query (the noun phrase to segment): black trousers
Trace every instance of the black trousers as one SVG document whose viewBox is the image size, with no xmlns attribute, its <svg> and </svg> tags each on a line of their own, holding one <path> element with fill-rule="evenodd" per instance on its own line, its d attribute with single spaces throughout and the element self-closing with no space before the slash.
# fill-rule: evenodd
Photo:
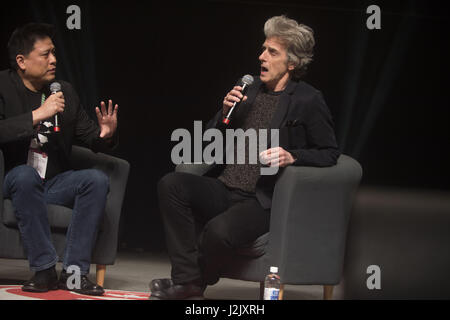
<svg viewBox="0 0 450 320">
<path fill-rule="evenodd" d="M 164 226 L 168 251 L 172 266 L 171 276 L 174 283 L 179 284 L 201 280 L 211 285 L 218 281 L 222 266 L 227 264 L 235 248 L 252 242 L 260 236 L 269 231 L 270 219 L 270 209 L 263 209 L 254 194 L 229 189 L 219 180 L 215 178 L 199 176 L 191 174 L 174 172 L 166 175 L 158 182 L 158 193 L 160 210 Z"/>
</svg>

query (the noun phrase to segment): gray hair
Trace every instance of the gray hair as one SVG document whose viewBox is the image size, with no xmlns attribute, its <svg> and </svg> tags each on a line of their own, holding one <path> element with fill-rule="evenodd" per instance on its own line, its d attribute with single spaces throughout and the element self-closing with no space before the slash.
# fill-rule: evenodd
<svg viewBox="0 0 450 320">
<path fill-rule="evenodd" d="M 264 31 L 266 38 L 276 37 L 286 46 L 288 58 L 288 63 L 292 63 L 296 66 L 292 74 L 293 79 L 297 79 L 305 74 L 307 67 L 313 60 L 313 50 L 315 45 L 314 34 L 313 30 L 309 27 L 302 24 L 298 24 L 295 20 L 287 18 L 285 15 L 273 17 L 266 21 L 264 27 Z"/>
</svg>

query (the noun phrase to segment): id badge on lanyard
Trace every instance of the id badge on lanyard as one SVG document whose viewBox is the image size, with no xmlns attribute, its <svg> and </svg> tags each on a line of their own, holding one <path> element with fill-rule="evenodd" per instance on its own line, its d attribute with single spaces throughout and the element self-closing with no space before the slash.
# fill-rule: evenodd
<svg viewBox="0 0 450 320">
<path fill-rule="evenodd" d="M 29 149 L 28 154 L 27 164 L 35 169 L 38 173 L 42 179 L 45 179 L 48 161 L 48 157 L 46 153 L 41 150 L 42 145 L 39 140 L 39 139 L 36 133 L 36 137 L 32 138 Z M 41 106 L 45 102 L 45 98 L 46 98 L 44 94 L 42 94 L 41 101 Z"/>
</svg>

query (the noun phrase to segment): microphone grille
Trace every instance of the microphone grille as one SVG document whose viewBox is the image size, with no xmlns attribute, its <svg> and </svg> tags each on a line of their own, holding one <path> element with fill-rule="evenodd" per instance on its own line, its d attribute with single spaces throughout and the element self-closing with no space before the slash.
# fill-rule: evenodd
<svg viewBox="0 0 450 320">
<path fill-rule="evenodd" d="M 50 86 L 50 91 L 53 92 L 57 92 L 61 91 L 61 84 L 58 82 L 53 82 Z"/>
<path fill-rule="evenodd" d="M 253 83 L 254 79 L 251 75 L 245 75 L 244 77 L 243 75 L 242 82 L 248 86 L 249 86 Z"/>
</svg>

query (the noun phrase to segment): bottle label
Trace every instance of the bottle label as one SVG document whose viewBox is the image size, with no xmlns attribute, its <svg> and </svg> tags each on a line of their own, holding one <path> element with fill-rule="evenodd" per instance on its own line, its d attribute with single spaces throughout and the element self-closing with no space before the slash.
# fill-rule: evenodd
<svg viewBox="0 0 450 320">
<path fill-rule="evenodd" d="M 274 288 L 265 288 L 264 291 L 264 300 L 278 300 L 279 296 L 279 291 L 281 290 Z"/>
</svg>

